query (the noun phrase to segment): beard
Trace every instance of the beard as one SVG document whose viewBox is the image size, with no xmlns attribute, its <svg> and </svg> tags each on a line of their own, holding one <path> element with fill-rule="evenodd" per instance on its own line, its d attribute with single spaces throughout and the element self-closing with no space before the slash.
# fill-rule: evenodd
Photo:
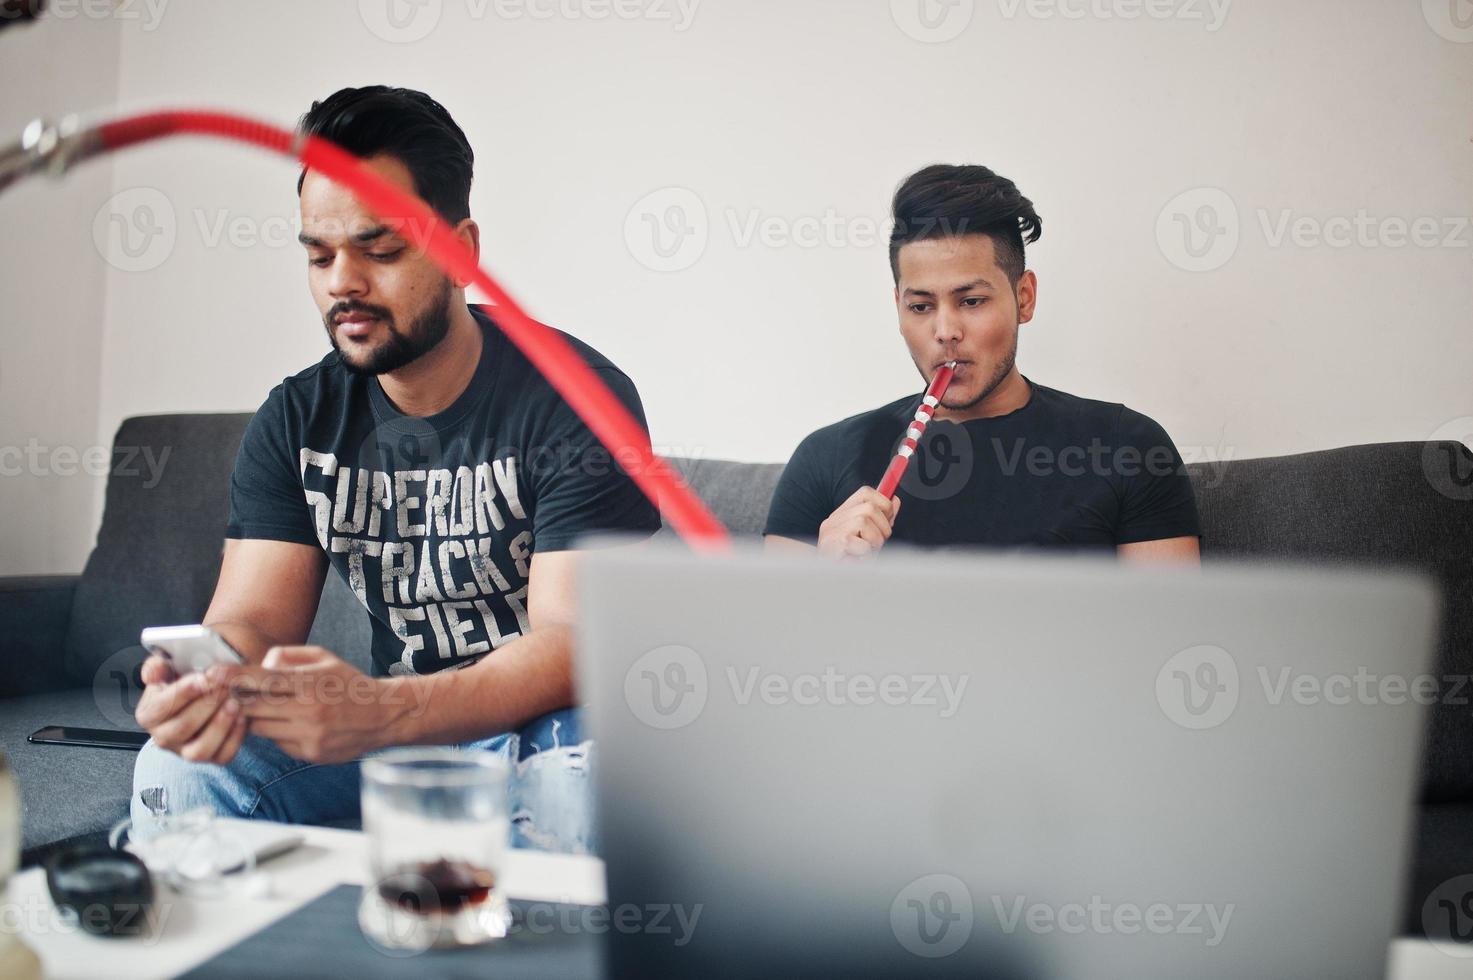
<svg viewBox="0 0 1473 980">
<path fill-rule="evenodd" d="M 445 278 L 437 295 L 426 310 L 415 317 L 407 332 L 402 333 L 396 328 L 392 313 L 387 308 L 352 302 L 335 304 L 323 318 L 329 338 L 341 364 L 351 373 L 362 376 L 379 376 L 405 367 L 435 348 L 447 336 L 450 326 L 450 307 L 453 291 L 450 281 Z M 388 339 L 367 353 L 362 360 L 356 362 L 344 352 L 333 330 L 334 320 L 347 312 L 363 312 L 380 320 L 386 328 Z"/>
<path fill-rule="evenodd" d="M 942 400 L 939 407 L 954 412 L 966 412 L 980 405 L 987 397 L 991 395 L 1008 376 L 1015 366 L 1017 350 L 1017 332 L 1015 328 L 1011 345 L 1006 353 L 999 361 L 987 381 L 983 384 L 975 398 L 965 401 Z M 916 361 L 916 367 L 923 380 L 929 385 L 931 377 L 920 363 Z"/>
<path fill-rule="evenodd" d="M 1007 353 L 998 363 L 991 376 L 981 388 L 976 397 L 965 402 L 954 402 L 944 398 L 940 406 L 952 412 L 966 412 L 980 405 L 1010 375 L 1015 365 L 1017 348 L 1016 334 L 1014 341 Z"/>
</svg>

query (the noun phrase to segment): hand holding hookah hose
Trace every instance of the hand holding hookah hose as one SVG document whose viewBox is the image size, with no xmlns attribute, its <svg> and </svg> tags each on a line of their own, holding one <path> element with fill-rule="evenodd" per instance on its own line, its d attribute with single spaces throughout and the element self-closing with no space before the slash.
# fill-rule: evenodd
<svg viewBox="0 0 1473 980">
<path fill-rule="evenodd" d="M 326 140 L 235 115 L 216 112 L 180 110 L 148 113 L 86 126 L 71 116 L 54 126 L 37 120 L 27 126 L 18 142 L 0 150 L 0 191 L 31 173 L 48 172 L 57 177 L 82 160 L 169 135 L 193 133 L 237 140 L 288 155 L 348 188 L 378 216 L 402 222 L 401 231 L 448 275 L 474 283 L 492 300 L 495 322 L 576 412 L 605 447 L 622 463 L 627 473 L 676 530 L 698 551 L 723 550 L 729 542 L 725 529 L 665 461 L 653 453 L 645 430 L 559 334 L 529 317 L 493 279 L 477 265 L 473 253 L 456 238 L 450 228 L 419 197 L 398 188 L 368 168 L 364 162 Z"/>
</svg>

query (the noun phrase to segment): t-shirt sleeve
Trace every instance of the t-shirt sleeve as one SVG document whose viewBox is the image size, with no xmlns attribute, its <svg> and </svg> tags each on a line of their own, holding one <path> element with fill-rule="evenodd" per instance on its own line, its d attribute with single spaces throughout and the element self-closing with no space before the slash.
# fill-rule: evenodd
<svg viewBox="0 0 1473 980">
<path fill-rule="evenodd" d="M 1201 532 L 1193 487 L 1183 460 L 1170 437 L 1160 425 L 1150 418 L 1122 406 L 1118 427 L 1118 447 L 1137 450 L 1138 464 L 1122 468 L 1122 501 L 1115 543 L 1124 544 L 1186 536 L 1200 536 Z"/>
<path fill-rule="evenodd" d="M 834 511 L 833 490 L 834 477 L 832 453 L 823 429 L 805 438 L 799 445 L 782 473 L 771 501 L 764 533 L 812 543 L 817 541 L 820 526 Z"/>
<path fill-rule="evenodd" d="M 567 403 L 558 398 L 539 446 L 525 448 L 524 464 L 531 468 L 530 481 L 536 495 L 533 516 L 534 549 L 543 552 L 568 550 L 580 536 L 601 533 L 652 534 L 661 528 L 659 512 L 621 465 L 622 461 L 609 452 Z M 634 383 L 618 369 L 604 368 L 595 371 L 644 429 L 647 441 L 648 428 L 640 397 Z"/>
<path fill-rule="evenodd" d="M 277 386 L 248 424 L 236 458 L 230 484 L 230 504 L 226 537 L 236 539 L 263 539 L 320 546 L 295 462 L 297 454 L 287 432 L 287 410 L 284 387 Z"/>
</svg>

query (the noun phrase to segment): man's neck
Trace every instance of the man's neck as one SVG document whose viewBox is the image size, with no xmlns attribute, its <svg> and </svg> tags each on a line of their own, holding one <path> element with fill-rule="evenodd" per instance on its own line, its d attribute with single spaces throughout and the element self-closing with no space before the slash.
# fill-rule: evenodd
<svg viewBox="0 0 1473 980">
<path fill-rule="evenodd" d="M 427 417 L 443 411 L 453 404 L 467 388 L 479 365 L 483 343 L 482 330 L 464 302 L 454 302 L 451 307 L 450 326 L 445 338 L 432 350 L 404 367 L 378 377 L 384 393 L 399 411 L 413 417 Z"/>
<path fill-rule="evenodd" d="M 1032 388 L 1015 366 L 1000 384 L 980 402 L 964 410 L 952 410 L 940 405 L 934 417 L 956 422 L 996 417 L 1008 414 L 1025 406 L 1031 398 Z"/>
</svg>

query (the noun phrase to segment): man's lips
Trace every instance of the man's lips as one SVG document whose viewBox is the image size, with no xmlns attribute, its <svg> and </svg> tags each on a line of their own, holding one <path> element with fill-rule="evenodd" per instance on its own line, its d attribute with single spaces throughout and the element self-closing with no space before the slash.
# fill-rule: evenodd
<svg viewBox="0 0 1473 980">
<path fill-rule="evenodd" d="M 336 326 L 340 334 L 350 339 L 359 339 L 367 335 L 378 321 L 378 318 L 363 314 L 349 314 L 336 320 Z"/>
</svg>

